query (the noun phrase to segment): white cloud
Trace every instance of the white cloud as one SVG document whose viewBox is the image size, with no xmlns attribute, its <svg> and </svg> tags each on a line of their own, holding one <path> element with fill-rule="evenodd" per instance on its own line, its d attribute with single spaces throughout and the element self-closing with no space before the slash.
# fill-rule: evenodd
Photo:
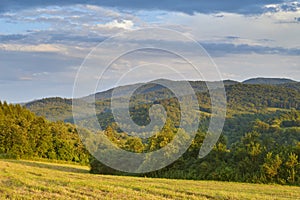
<svg viewBox="0 0 300 200">
<path fill-rule="evenodd" d="M 53 44 L 41 44 L 35 45 L 17 44 L 0 44 L 0 50 L 12 51 L 16 51 L 33 52 L 62 52 L 66 51 L 65 47 L 64 47 L 60 45 L 60 46 Z"/>
<path fill-rule="evenodd" d="M 130 20 L 114 20 L 105 24 L 97 24 L 97 27 L 104 28 L 113 29 L 115 28 L 127 30 L 132 30 L 134 26 L 134 23 Z"/>
<path fill-rule="evenodd" d="M 182 25 L 182 27 L 187 27 L 185 31 L 194 36 L 199 42 L 225 42 L 238 44 L 259 45 L 274 47 L 295 48 L 299 48 L 300 40 L 299 34 L 300 30 L 299 24 L 295 23 L 280 23 L 279 16 L 282 20 L 284 17 L 294 20 L 294 17 L 289 16 L 292 12 L 283 12 L 282 12 L 251 16 L 247 16 L 229 13 L 221 13 L 223 17 L 216 17 L 215 15 L 197 14 L 193 15 L 193 16 L 180 13 L 170 13 L 164 17 L 163 21 L 167 24 L 173 24 Z M 229 39 L 228 36 L 234 36 L 238 37 L 234 41 Z M 297 13 L 293 11 L 293 15 L 297 15 Z"/>
</svg>

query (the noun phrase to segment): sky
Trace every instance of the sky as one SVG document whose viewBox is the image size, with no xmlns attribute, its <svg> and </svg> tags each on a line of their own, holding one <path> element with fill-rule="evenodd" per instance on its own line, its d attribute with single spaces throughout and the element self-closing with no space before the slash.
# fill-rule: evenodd
<svg viewBox="0 0 300 200">
<path fill-rule="evenodd" d="M 217 68 L 219 78 L 241 81 L 254 77 L 276 77 L 289 78 L 300 81 L 300 2 L 296 1 L 276 0 L 263 1 L 259 0 L 210 0 L 165 0 L 161 1 L 119 0 L 100 0 L 96 1 L 70 0 L 62 1 L 52 0 L 46 1 L 30 0 L 26 1 L 16 0 L 1 0 L 0 8 L 0 99 L 13 103 L 26 102 L 40 98 L 57 96 L 71 98 L 73 93 L 74 84 L 82 66 L 87 67 L 87 63 L 97 63 L 98 73 L 92 70 L 83 77 L 87 84 L 92 84 L 97 80 L 98 85 L 94 86 L 97 91 L 104 90 L 119 84 L 125 84 L 152 80 L 158 78 L 181 79 L 174 74 L 184 75 L 186 79 L 194 80 L 199 79 L 188 65 L 179 57 L 169 52 L 158 50 L 138 50 L 121 56 L 109 66 L 102 63 L 103 59 L 113 59 L 117 52 L 130 48 L 157 46 L 161 45 L 173 49 L 180 49 L 180 54 L 184 54 L 193 60 L 201 57 L 191 43 L 195 42 L 201 46 Z M 201 71 L 207 80 L 215 80 L 213 73 L 209 74 L 211 63 L 202 62 Z M 169 31 L 156 35 L 152 28 L 157 28 Z M 127 37 L 115 37 L 126 32 Z M 90 52 L 96 49 L 98 58 Z M 138 31 L 143 29 L 143 34 L 138 36 Z M 89 95 L 86 91 L 78 95 Z"/>
</svg>

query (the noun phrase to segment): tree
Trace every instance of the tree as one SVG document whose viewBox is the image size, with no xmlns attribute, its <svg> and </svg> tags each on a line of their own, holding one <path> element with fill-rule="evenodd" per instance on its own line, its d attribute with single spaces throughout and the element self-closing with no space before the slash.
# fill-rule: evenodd
<svg viewBox="0 0 300 200">
<path fill-rule="evenodd" d="M 295 183 L 296 168 L 299 164 L 298 159 L 298 155 L 294 154 L 295 153 L 290 153 L 287 161 L 285 164 L 287 166 L 289 174 L 288 181 L 291 183 Z"/>
<path fill-rule="evenodd" d="M 280 167 L 282 163 L 282 160 L 278 154 L 273 157 L 273 153 L 272 152 L 268 152 L 266 157 L 265 159 L 265 163 L 263 164 L 263 168 L 265 173 L 270 180 L 273 181 L 274 177 L 278 175 L 278 172 Z"/>
<path fill-rule="evenodd" d="M 259 139 L 260 135 L 258 132 L 254 131 L 253 132 L 247 133 L 242 139 L 242 141 L 246 148 L 246 150 L 252 161 L 255 162 L 257 161 L 258 157 L 262 151 L 262 147 Z"/>
<path fill-rule="evenodd" d="M 132 151 L 136 153 L 142 153 L 144 150 L 144 146 L 141 139 L 137 137 L 131 137 L 128 139 L 127 140 L 125 144 L 125 149 L 129 151 Z"/>
</svg>

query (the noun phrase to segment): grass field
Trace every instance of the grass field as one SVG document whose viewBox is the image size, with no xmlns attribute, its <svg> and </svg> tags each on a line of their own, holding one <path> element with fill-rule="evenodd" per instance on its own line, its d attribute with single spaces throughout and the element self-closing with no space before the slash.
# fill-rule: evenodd
<svg viewBox="0 0 300 200">
<path fill-rule="evenodd" d="M 300 199 L 300 187 L 296 187 L 273 185 L 264 185 L 207 181 L 197 181 L 175 180 L 127 177 L 100 175 L 95 175 L 89 174 L 87 167 L 73 165 L 48 163 L 32 161 L 14 160 L 0 160 L 0 199 L 130 199 L 151 199 L 155 200 L 164 199 L 269 199 Z"/>
</svg>

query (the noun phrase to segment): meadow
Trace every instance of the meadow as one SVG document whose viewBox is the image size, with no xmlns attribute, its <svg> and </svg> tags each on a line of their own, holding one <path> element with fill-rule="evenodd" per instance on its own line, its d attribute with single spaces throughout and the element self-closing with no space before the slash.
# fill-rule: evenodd
<svg viewBox="0 0 300 200">
<path fill-rule="evenodd" d="M 166 199 L 269 199 L 300 199 L 300 188 L 292 186 L 270 185 L 251 184 L 226 182 L 206 181 L 179 180 L 130 177 L 125 176 L 94 175 L 89 173 L 89 167 L 70 164 L 61 164 L 33 161 L 0 159 L 0 199 L 144 199 L 151 199 L 155 200 Z"/>
</svg>

